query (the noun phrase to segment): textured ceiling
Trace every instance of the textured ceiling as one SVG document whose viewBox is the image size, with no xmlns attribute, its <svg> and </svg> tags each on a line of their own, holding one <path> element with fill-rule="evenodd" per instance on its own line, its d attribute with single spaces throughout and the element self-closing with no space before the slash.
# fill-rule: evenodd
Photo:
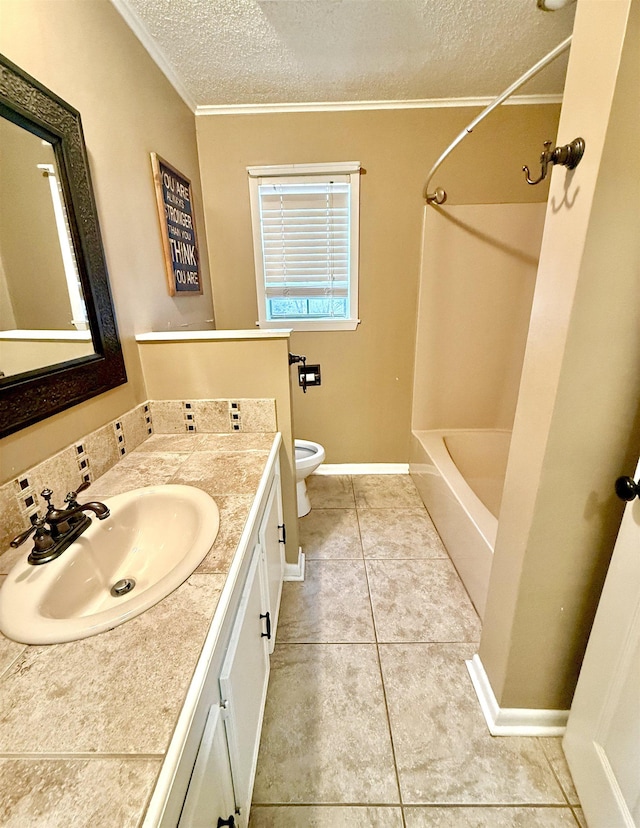
<svg viewBox="0 0 640 828">
<path fill-rule="evenodd" d="M 537 10 L 535 0 L 112 0 L 192 106 L 317 102 L 414 100 L 495 96 L 571 33 L 575 8 L 572 4 L 554 13 Z M 561 94 L 567 58 L 565 53 L 525 86 L 520 94 Z"/>
</svg>

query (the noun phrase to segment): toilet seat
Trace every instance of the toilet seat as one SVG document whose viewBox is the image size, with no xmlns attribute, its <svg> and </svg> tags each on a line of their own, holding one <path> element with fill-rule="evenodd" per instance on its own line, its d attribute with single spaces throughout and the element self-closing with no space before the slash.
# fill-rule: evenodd
<svg viewBox="0 0 640 828">
<path fill-rule="evenodd" d="M 324 461 L 325 455 L 324 448 L 319 444 L 310 441 L 297 439 L 294 441 L 295 455 L 296 475 L 299 480 L 304 478 L 314 471 Z"/>
<path fill-rule="evenodd" d="M 296 461 L 300 461 L 304 459 L 315 455 L 317 452 L 309 448 L 298 445 L 296 440 L 295 449 L 295 457 Z"/>
</svg>

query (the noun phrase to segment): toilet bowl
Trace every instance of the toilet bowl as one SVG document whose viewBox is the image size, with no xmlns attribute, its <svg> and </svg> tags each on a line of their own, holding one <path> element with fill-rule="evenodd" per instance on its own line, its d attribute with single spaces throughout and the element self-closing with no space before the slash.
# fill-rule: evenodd
<svg viewBox="0 0 640 828">
<path fill-rule="evenodd" d="M 318 468 L 325 458 L 325 449 L 320 445 L 311 441 L 301 440 L 294 440 L 295 452 L 295 459 L 297 486 L 297 495 L 298 517 L 302 517 L 309 513 L 311 506 L 308 495 L 306 485 L 306 478 Z"/>
</svg>

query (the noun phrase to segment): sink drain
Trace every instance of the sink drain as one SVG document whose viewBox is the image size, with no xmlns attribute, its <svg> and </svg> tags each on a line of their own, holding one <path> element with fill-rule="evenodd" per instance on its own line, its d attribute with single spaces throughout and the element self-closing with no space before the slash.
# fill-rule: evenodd
<svg viewBox="0 0 640 828">
<path fill-rule="evenodd" d="M 119 597 L 128 593 L 133 590 L 136 584 L 135 580 L 132 578 L 123 578 L 125 579 L 118 580 L 111 588 L 110 592 L 113 597 Z"/>
</svg>

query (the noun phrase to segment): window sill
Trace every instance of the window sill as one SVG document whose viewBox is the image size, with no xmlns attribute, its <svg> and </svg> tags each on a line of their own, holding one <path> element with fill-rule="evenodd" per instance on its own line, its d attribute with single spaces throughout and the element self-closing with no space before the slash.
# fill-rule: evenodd
<svg viewBox="0 0 640 828">
<path fill-rule="evenodd" d="M 261 321 L 257 322 L 258 327 L 265 330 L 286 328 L 293 331 L 308 331 L 306 332 L 328 331 L 355 330 L 360 323 L 360 319 L 336 320 L 325 319 L 323 320 L 293 320 Z"/>
</svg>

